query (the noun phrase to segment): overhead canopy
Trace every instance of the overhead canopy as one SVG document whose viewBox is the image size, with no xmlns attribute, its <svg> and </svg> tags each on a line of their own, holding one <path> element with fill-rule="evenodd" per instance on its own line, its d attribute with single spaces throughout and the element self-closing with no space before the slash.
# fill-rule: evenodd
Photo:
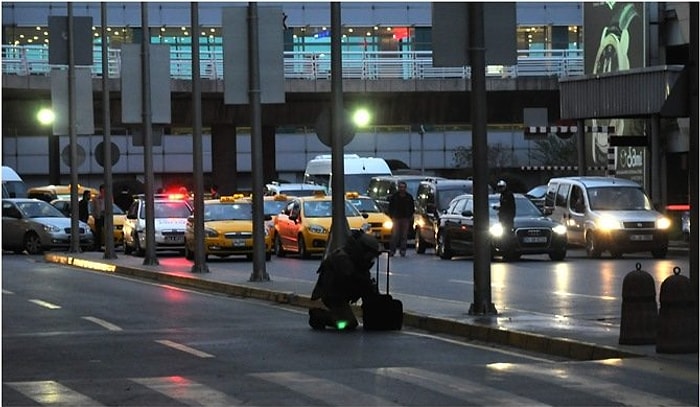
<svg viewBox="0 0 700 407">
<path fill-rule="evenodd" d="M 657 114 L 663 117 L 689 117 L 688 90 L 688 69 L 678 65 L 671 66 L 657 66 L 612 73 L 589 75 L 560 79 L 560 102 L 562 119 L 574 119 L 643 117 Z"/>
</svg>

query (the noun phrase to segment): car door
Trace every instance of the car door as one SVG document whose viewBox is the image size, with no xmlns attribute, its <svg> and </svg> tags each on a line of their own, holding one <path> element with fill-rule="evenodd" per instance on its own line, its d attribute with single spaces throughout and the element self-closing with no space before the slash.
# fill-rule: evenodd
<svg viewBox="0 0 700 407">
<path fill-rule="evenodd" d="M 460 245 L 459 249 L 464 251 L 473 253 L 474 247 L 474 218 L 473 214 L 474 208 L 474 201 L 473 197 L 469 197 L 465 201 L 460 213 L 460 222 L 459 237 L 458 241 Z"/>
<path fill-rule="evenodd" d="M 13 203 L 9 202 L 3 201 L 2 206 L 2 247 L 5 249 L 12 249 L 21 248 L 23 244 L 22 240 L 23 238 L 24 225 L 25 221 L 22 220 L 22 216 L 18 208 Z"/>
<path fill-rule="evenodd" d="M 586 198 L 583 189 L 577 185 L 572 185 L 567 200 L 566 208 L 568 213 L 568 217 L 566 221 L 567 227 L 567 237 L 572 244 L 583 244 L 585 241 L 585 225 L 586 219 L 585 210 L 586 206 L 585 201 Z"/>
<path fill-rule="evenodd" d="M 445 213 L 440 216 L 440 222 L 443 235 L 444 233 L 446 245 L 452 248 L 456 248 L 461 245 L 459 244 L 460 234 L 460 226 L 461 218 L 460 214 L 466 200 L 467 199 L 455 199 L 447 209 Z"/>
</svg>

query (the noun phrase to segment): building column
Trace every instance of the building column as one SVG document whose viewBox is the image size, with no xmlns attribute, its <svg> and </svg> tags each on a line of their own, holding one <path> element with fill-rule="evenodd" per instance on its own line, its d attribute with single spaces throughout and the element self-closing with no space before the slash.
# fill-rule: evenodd
<svg viewBox="0 0 700 407">
<path fill-rule="evenodd" d="M 211 138 L 212 182 L 218 186 L 221 195 L 227 195 L 235 193 L 238 189 L 237 168 L 236 131 L 235 125 L 228 123 L 214 123 L 211 127 Z"/>
<path fill-rule="evenodd" d="M 264 125 L 262 127 L 262 136 L 263 158 L 263 179 L 264 183 L 269 183 L 272 179 L 277 179 L 276 162 L 276 126 Z"/>
<path fill-rule="evenodd" d="M 649 147 L 647 150 L 650 156 L 650 179 L 651 199 L 655 206 L 661 211 L 665 211 L 665 203 L 661 192 L 662 188 L 661 167 L 661 154 L 665 154 L 663 153 L 661 146 L 660 118 L 658 114 L 653 114 L 650 119 L 651 123 L 651 133 L 648 137 L 649 143 Z"/>
</svg>

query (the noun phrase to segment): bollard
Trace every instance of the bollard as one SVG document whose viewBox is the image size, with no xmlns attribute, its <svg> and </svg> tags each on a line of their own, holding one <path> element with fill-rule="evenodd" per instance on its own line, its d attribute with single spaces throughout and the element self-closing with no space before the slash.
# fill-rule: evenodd
<svg viewBox="0 0 700 407">
<path fill-rule="evenodd" d="M 655 281 L 649 273 L 641 269 L 641 263 L 636 263 L 636 270 L 632 271 L 625 276 L 622 287 L 622 307 L 620 329 L 619 344 L 636 345 L 654 344 L 656 340 L 658 313 L 656 300 Z"/>
<path fill-rule="evenodd" d="M 698 351 L 698 316 L 696 311 L 692 285 L 689 278 L 680 275 L 680 267 L 674 267 L 673 271 L 674 275 L 667 278 L 661 285 L 659 297 L 660 305 L 656 349 L 656 353 L 694 353 Z"/>
</svg>

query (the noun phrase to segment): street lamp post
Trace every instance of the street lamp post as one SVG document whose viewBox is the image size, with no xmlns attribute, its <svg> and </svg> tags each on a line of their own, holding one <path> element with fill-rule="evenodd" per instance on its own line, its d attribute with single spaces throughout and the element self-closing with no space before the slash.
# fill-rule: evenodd
<svg viewBox="0 0 700 407">
<path fill-rule="evenodd" d="M 60 148 L 59 137 L 53 135 L 53 124 L 55 119 L 55 115 L 52 109 L 44 107 L 39 110 L 36 117 L 40 125 L 48 128 L 48 155 L 49 177 L 49 184 L 56 185 L 60 184 Z"/>
</svg>

